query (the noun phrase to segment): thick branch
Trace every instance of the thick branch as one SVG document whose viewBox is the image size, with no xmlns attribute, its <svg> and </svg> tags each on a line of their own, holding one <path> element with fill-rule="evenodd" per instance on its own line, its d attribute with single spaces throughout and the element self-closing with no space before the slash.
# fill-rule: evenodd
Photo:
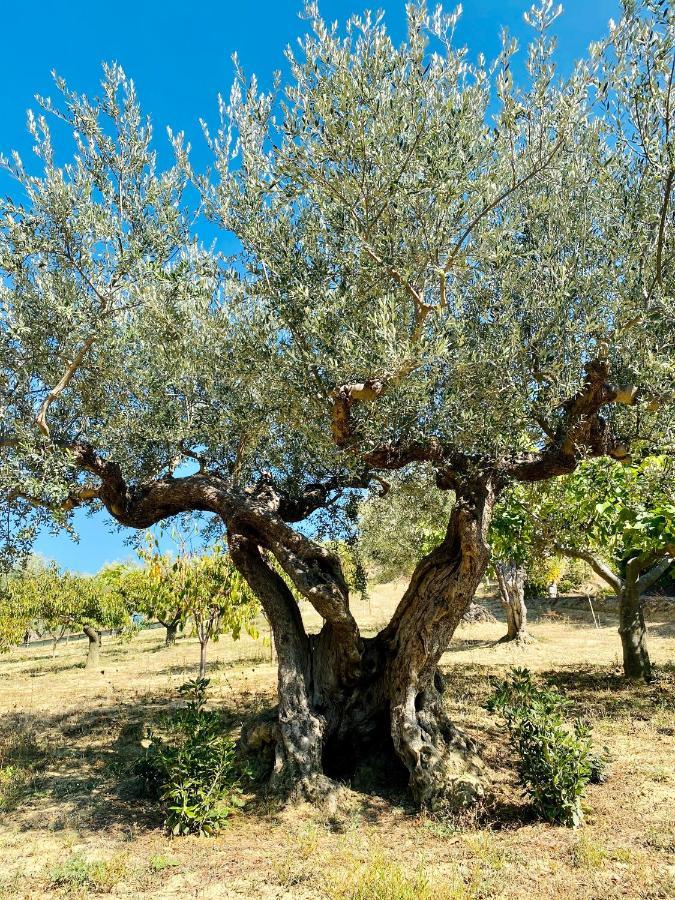
<svg viewBox="0 0 675 900">
<path fill-rule="evenodd" d="M 585 550 L 579 550 L 554 543 L 553 549 L 562 555 L 582 560 L 588 564 L 593 570 L 600 577 L 612 588 L 617 596 L 620 595 L 624 588 L 623 580 L 616 574 L 603 562 L 590 552 Z"/>
<path fill-rule="evenodd" d="M 620 461 L 628 459 L 628 450 L 611 433 L 607 423 L 600 414 L 602 407 L 614 403 L 631 405 L 636 401 L 637 391 L 635 387 L 617 387 L 609 383 L 609 367 L 606 359 L 596 359 L 587 365 L 584 385 L 576 395 L 564 404 L 562 418 L 553 438 L 543 450 L 537 453 L 529 453 L 503 463 L 501 469 L 506 478 L 527 482 L 533 482 L 572 472 L 583 456 L 599 456 L 608 455 Z"/>
<path fill-rule="evenodd" d="M 672 553 L 666 553 L 665 557 L 640 577 L 637 582 L 637 588 L 640 595 L 644 593 L 654 585 L 667 571 L 675 562 L 675 548 Z"/>
<path fill-rule="evenodd" d="M 357 382 L 341 385 L 332 392 L 331 399 L 333 404 L 332 411 L 331 431 L 335 444 L 341 448 L 346 448 L 354 442 L 354 437 L 351 420 L 351 408 L 356 403 L 372 403 L 401 381 L 415 369 L 416 365 L 412 361 L 402 365 L 395 373 L 362 382 Z"/>
</svg>

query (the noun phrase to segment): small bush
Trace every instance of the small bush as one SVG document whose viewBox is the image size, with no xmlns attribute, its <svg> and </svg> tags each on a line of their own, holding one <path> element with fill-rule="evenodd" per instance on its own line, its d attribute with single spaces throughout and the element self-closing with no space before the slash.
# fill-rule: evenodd
<svg viewBox="0 0 675 900">
<path fill-rule="evenodd" d="M 549 821 L 575 827 L 583 821 L 581 799 L 588 783 L 592 781 L 603 781 L 605 776 L 605 761 L 592 749 L 590 728 L 579 721 L 569 724 L 564 717 L 572 703 L 552 690 L 536 687 L 527 669 L 514 669 L 510 677 L 497 683 L 487 706 L 489 710 L 503 714 L 510 732 L 516 739 L 520 758 L 519 767 L 520 779 L 538 814 Z"/>
<path fill-rule="evenodd" d="M 152 734 L 145 743 L 145 753 L 136 763 L 135 772 L 142 780 L 146 794 L 161 801 L 166 808 L 165 824 L 172 834 L 212 834 L 218 831 L 232 812 L 241 805 L 241 774 L 236 763 L 234 742 L 224 735 L 220 718 L 216 713 L 205 710 L 208 679 L 198 679 L 186 683 L 178 691 L 188 700 L 187 706 L 176 713 L 172 722 L 173 740 L 165 740 Z"/>
<path fill-rule="evenodd" d="M 179 860 L 166 854 L 156 854 L 151 857 L 149 861 L 149 866 L 152 872 L 158 873 L 170 868 L 174 868 L 180 866 Z"/>
</svg>

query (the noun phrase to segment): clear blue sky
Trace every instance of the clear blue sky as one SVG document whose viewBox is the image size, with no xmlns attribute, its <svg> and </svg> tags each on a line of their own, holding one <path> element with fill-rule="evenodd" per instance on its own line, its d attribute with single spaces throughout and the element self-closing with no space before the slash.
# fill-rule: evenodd
<svg viewBox="0 0 675 900">
<path fill-rule="evenodd" d="M 293 0 L 201 0 L 192 4 L 170 0 L 119 0 L 114 4 L 77 0 L 18 0 L 4 4 L 2 15 L 3 38 L 0 56 L 0 151 L 18 150 L 28 160 L 30 147 L 25 128 L 25 116 L 35 94 L 53 94 L 50 72 L 54 68 L 74 89 L 95 94 L 103 61 L 118 61 L 134 79 L 145 111 L 153 117 L 158 144 L 166 149 L 165 126 L 184 131 L 193 144 L 197 164 L 208 161 L 197 120 L 201 117 L 215 123 L 217 93 L 228 93 L 231 79 L 231 56 L 236 50 L 247 72 L 256 72 L 262 85 L 269 86 L 273 72 L 284 66 L 283 49 L 301 33 L 305 24 L 297 17 L 302 4 Z M 123 533 L 113 530 L 104 514 L 91 517 L 81 514 L 75 520 L 82 540 L 75 545 L 68 536 L 41 535 L 36 549 L 67 567 L 93 573 L 107 561 L 129 556 Z M 457 33 L 458 41 L 469 45 L 473 56 L 482 50 L 488 58 L 498 53 L 500 27 L 504 25 L 519 38 L 527 35 L 521 14 L 530 5 L 516 0 L 466 0 Z M 556 24 L 561 62 L 568 64 L 583 54 L 589 42 L 604 34 L 610 17 L 619 18 L 619 0 L 567 0 L 563 17 Z M 325 0 L 319 5 L 325 18 L 341 20 L 368 7 L 368 0 Z M 371 5 L 385 7 L 388 26 L 397 39 L 403 37 L 404 0 L 389 0 Z"/>
</svg>

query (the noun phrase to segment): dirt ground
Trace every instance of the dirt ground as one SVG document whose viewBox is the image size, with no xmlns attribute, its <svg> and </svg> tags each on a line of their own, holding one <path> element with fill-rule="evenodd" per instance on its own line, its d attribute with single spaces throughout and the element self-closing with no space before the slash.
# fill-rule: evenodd
<svg viewBox="0 0 675 900">
<path fill-rule="evenodd" d="M 654 685 L 628 685 L 619 674 L 620 644 L 611 607 L 596 606 L 597 628 L 586 599 L 545 604 L 533 611 L 531 629 L 536 642 L 523 648 L 495 643 L 504 632 L 503 622 L 462 626 L 442 662 L 448 677 L 448 706 L 454 718 L 478 739 L 495 776 L 494 794 L 486 808 L 460 819 L 437 821 L 414 811 L 399 790 L 348 785 L 338 811 L 283 807 L 255 795 L 217 838 L 170 838 L 162 831 L 160 809 L 135 795 L 128 770 L 143 728 L 176 702 L 177 687 L 197 672 L 198 646 L 194 638 L 182 636 L 174 648 L 163 649 L 163 629 L 146 629 L 129 642 L 105 638 L 100 671 L 84 671 L 85 641 L 61 645 L 52 659 L 50 647 L 20 648 L 0 659 L 0 897 L 26 897 L 111 895 L 144 898 L 325 898 L 335 900 L 438 900 L 445 898 L 675 898 L 675 610 L 663 603 L 650 613 L 650 650 L 659 677 Z M 585 827 L 576 831 L 536 822 L 518 787 L 515 756 L 500 721 L 482 707 L 490 692 L 489 675 L 504 674 L 512 665 L 526 665 L 575 701 L 577 713 L 592 724 L 595 744 L 606 748 L 611 761 L 608 782 L 587 789 Z M 211 705 L 226 709 L 234 728 L 253 712 L 274 702 L 275 673 L 269 645 L 246 638 L 237 643 L 225 638 L 210 648 Z M 369 601 L 356 601 L 355 613 L 366 633 L 386 622 L 402 586 L 374 587 Z M 305 610 L 310 627 L 318 622 Z"/>
</svg>

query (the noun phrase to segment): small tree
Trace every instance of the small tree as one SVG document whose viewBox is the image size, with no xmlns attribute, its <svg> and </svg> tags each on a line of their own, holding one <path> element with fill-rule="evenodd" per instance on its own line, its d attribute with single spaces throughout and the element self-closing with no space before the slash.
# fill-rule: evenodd
<svg viewBox="0 0 675 900">
<path fill-rule="evenodd" d="M 611 589 L 618 599 L 624 673 L 629 678 L 651 679 L 652 671 L 647 646 L 647 633 L 642 602 L 643 596 L 668 570 L 675 560 L 675 496 L 673 492 L 673 463 L 662 457 L 651 457 L 636 465 L 621 465 L 602 460 L 585 463 L 575 473 L 547 486 L 545 491 L 539 492 L 533 512 L 533 525 L 537 528 L 539 540 L 560 554 L 585 561 Z"/>
<path fill-rule="evenodd" d="M 181 611 L 181 617 L 191 618 L 200 644 L 199 678 L 205 677 L 207 646 L 211 640 L 217 640 L 221 634 L 229 634 L 234 640 L 238 640 L 243 629 L 254 638 L 258 637 L 255 620 L 260 611 L 259 603 L 240 574 L 233 565 L 228 554 L 217 545 L 211 554 L 205 555 L 182 553 L 174 558 L 167 555 L 154 555 L 151 562 L 152 577 L 161 583 L 158 595 L 170 601 L 170 607 Z"/>
<path fill-rule="evenodd" d="M 32 612 L 25 596 L 15 593 L 10 579 L 6 576 L 0 576 L 0 652 L 7 652 L 26 638 L 29 633 L 32 617 Z"/>
<path fill-rule="evenodd" d="M 134 592 L 136 609 L 150 619 L 154 619 L 165 628 L 165 648 L 175 645 L 178 630 L 183 627 L 189 611 L 184 597 L 178 588 L 176 579 L 171 577 L 176 559 L 169 554 L 160 553 L 158 538 L 149 531 L 146 535 L 145 547 L 138 552 L 145 564 L 143 568 L 138 570 L 131 588 Z"/>
<path fill-rule="evenodd" d="M 56 565 L 50 565 L 43 571 L 35 573 L 27 572 L 13 579 L 10 586 L 11 603 L 20 609 L 30 610 L 30 618 L 52 636 L 53 652 L 59 640 L 70 630 L 81 629 L 88 639 L 88 648 L 86 668 L 91 669 L 99 666 L 102 630 L 109 628 L 119 628 L 129 624 L 129 614 L 121 594 L 106 582 L 105 576 L 84 576 L 68 572 L 61 572 Z"/>
</svg>

